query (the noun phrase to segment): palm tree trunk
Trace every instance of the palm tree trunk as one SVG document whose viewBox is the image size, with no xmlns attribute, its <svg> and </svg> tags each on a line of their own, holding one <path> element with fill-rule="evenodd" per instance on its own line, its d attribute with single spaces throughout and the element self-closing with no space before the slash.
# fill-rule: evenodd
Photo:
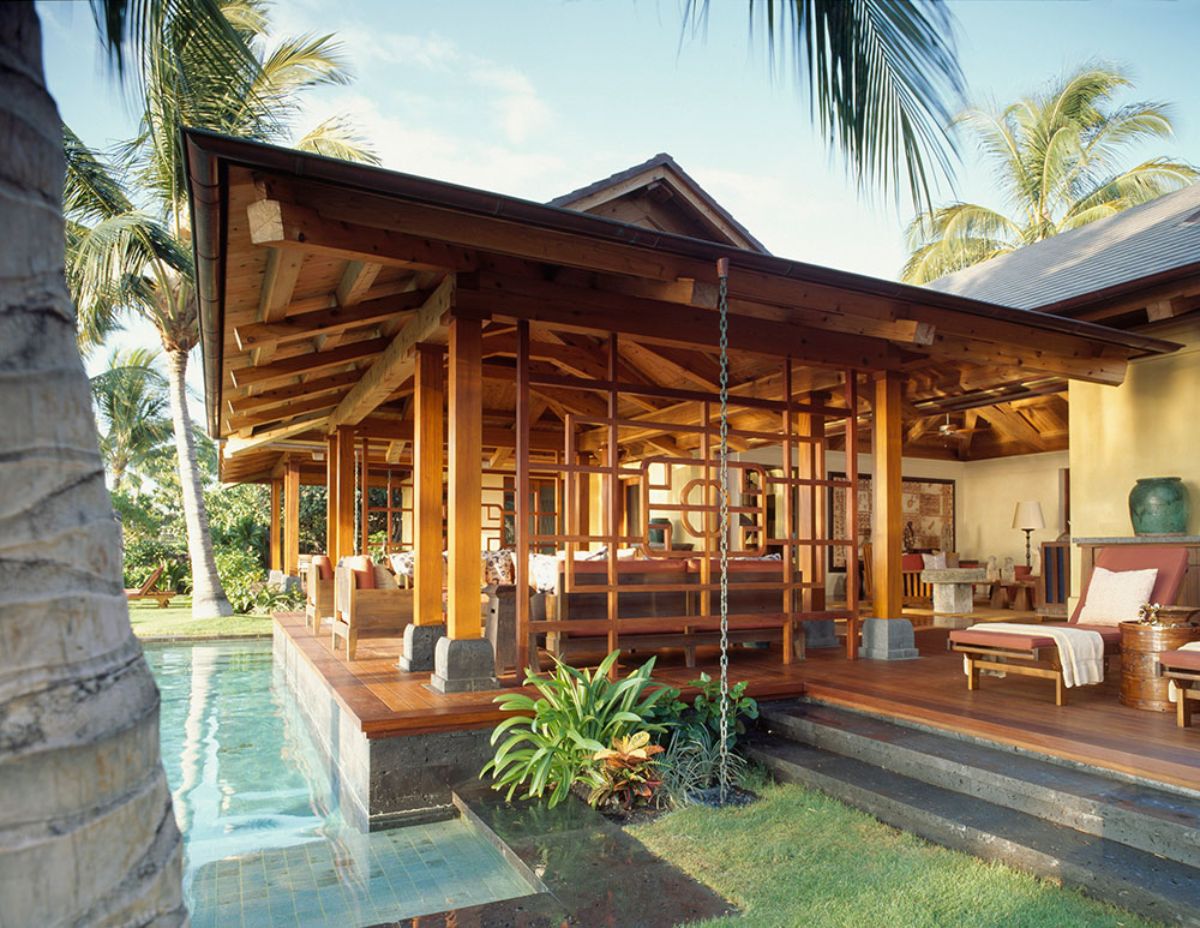
<svg viewBox="0 0 1200 928">
<path fill-rule="evenodd" d="M 0 4 L 0 236 L 0 406 L 6 413 L 0 436 L 0 784 L 0 897 L 5 925 L 179 926 L 188 922 L 181 894 L 181 843 L 159 754 L 157 689 L 131 631 L 122 583 L 119 531 L 105 486 L 88 384 L 75 344 L 75 322 L 64 280 L 64 230 L 60 204 L 64 172 L 59 115 L 44 85 L 39 24 L 32 3 Z"/>
<path fill-rule="evenodd" d="M 192 598 L 192 617 L 200 619 L 232 615 L 233 611 L 222 588 L 216 567 L 209 524 L 196 457 L 192 422 L 186 400 L 186 371 L 188 358 L 187 351 L 174 348 L 167 350 L 169 394 L 182 495 L 193 587 Z"/>
</svg>

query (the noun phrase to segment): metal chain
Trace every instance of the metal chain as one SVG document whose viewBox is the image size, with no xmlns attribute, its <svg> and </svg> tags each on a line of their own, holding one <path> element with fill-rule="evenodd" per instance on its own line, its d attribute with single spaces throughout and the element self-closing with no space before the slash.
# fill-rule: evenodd
<svg viewBox="0 0 1200 928">
<path fill-rule="evenodd" d="M 720 804 L 725 805 L 729 786 L 729 744 L 728 625 L 729 494 L 728 441 L 728 410 L 729 388 L 728 357 L 728 288 L 727 265 L 721 262 L 719 279 L 720 417 L 719 476 L 720 628 Z"/>
</svg>

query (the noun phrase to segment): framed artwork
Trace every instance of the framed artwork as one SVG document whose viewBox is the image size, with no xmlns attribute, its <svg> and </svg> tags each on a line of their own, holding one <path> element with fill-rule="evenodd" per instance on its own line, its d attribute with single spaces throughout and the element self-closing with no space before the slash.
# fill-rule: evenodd
<svg viewBox="0 0 1200 928">
<path fill-rule="evenodd" d="M 903 477 L 901 498 L 904 537 L 903 548 L 904 552 L 956 551 L 956 485 L 953 479 L 913 477 Z M 858 496 L 857 507 L 859 544 L 870 543 L 872 534 L 873 498 L 871 476 L 860 474 L 858 480 Z M 833 538 L 848 538 L 846 519 L 846 487 L 833 487 L 827 492 L 831 516 L 829 520 Z M 830 569 L 844 570 L 846 549 L 842 547 L 830 547 Z M 829 478 L 844 479 L 845 473 L 831 473 Z"/>
</svg>

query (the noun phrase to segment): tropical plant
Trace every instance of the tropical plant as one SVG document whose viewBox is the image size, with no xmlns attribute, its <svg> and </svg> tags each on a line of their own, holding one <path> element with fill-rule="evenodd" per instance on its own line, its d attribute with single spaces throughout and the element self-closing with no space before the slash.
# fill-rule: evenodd
<svg viewBox="0 0 1200 928">
<path fill-rule="evenodd" d="M 115 925 L 175 928 L 188 922 L 181 886 L 182 844 L 158 747 L 159 697 L 139 644 L 132 634 L 122 584 L 119 529 L 105 484 L 89 385 L 77 347 L 75 317 L 63 271 L 63 149 L 59 115 L 44 83 L 41 29 L 33 2 L 0 3 L 0 171 L 0 213 L 4 218 L 0 255 L 0 403 L 6 412 L 6 427 L 0 435 L 0 557 L 4 606 L 1 621 L 21 631 L 19 646 L 0 648 L 0 784 L 0 855 L 4 862 L 4 922 L 16 925 Z M 217 56 L 229 48 L 228 27 L 211 0 L 112 0 L 96 7 L 110 46 L 118 52 L 131 32 L 140 41 L 169 10 L 194 22 L 196 52 Z"/>
<path fill-rule="evenodd" d="M 652 683 L 653 658 L 620 681 L 611 681 L 608 676 L 620 653 L 614 650 L 593 672 L 574 668 L 558 660 L 549 678 L 529 671 L 524 684 L 536 688 L 538 699 L 521 693 L 504 693 L 495 700 L 505 712 L 514 713 L 494 728 L 490 744 L 500 746 L 481 772 L 481 777 L 491 772 L 495 790 L 507 789 L 508 800 L 523 786 L 523 798 L 543 798 L 549 790 L 549 806 L 560 803 L 576 783 L 588 784 L 598 754 L 617 739 L 642 731 L 655 732 L 662 728 L 646 720 L 665 691 Z"/>
<path fill-rule="evenodd" d="M 921 284 L 1117 213 L 1193 183 L 1199 174 L 1193 164 L 1158 156 L 1129 167 L 1129 151 L 1149 141 L 1170 137 L 1172 128 L 1166 105 L 1142 101 L 1116 106 L 1113 98 L 1132 83 L 1121 71 L 1087 65 L 1062 79 L 1045 92 L 1023 98 L 999 110 L 976 108 L 966 110 L 955 121 L 975 139 L 1005 203 L 1005 211 L 963 201 L 920 212 L 910 224 L 907 234 L 910 256 L 901 274 L 906 282 Z"/>
<path fill-rule="evenodd" d="M 592 759 L 597 765 L 589 772 L 592 787 L 588 797 L 588 804 L 596 808 L 614 806 L 626 810 L 651 803 L 662 782 L 659 765 L 654 758 L 665 750 L 659 745 L 651 743 L 651 732 L 643 730 L 624 737 L 614 737 L 611 747 L 596 752 Z"/>
<path fill-rule="evenodd" d="M 797 80 L 807 88 L 811 111 L 823 135 L 842 155 L 861 187 L 871 184 L 898 192 L 906 184 L 915 207 L 928 207 L 930 180 L 951 175 L 955 143 L 946 128 L 955 109 L 961 105 L 965 83 L 956 55 L 953 17 L 944 3 L 931 0 L 749 0 L 752 37 L 761 22 L 772 69 L 783 64 L 794 70 Z M 710 0 L 687 0 L 684 19 L 694 31 L 704 28 Z"/>
<path fill-rule="evenodd" d="M 706 729 L 719 739 L 721 727 L 721 711 L 720 682 L 702 672 L 700 677 L 690 682 L 689 686 L 700 689 L 694 700 L 690 711 L 684 713 L 681 721 L 684 727 Z M 747 731 L 746 721 L 757 719 L 759 715 L 757 702 L 744 694 L 748 686 L 748 681 L 740 681 L 729 688 L 727 707 L 727 738 L 730 749 L 734 747 L 738 737 Z"/>
<path fill-rule="evenodd" d="M 196 40 L 193 18 L 169 2 L 155 23 L 156 35 L 142 48 L 140 86 L 144 107 L 139 136 L 121 146 L 111 159 L 88 149 L 69 128 L 63 127 L 66 157 L 67 275 L 78 311 L 81 346 L 87 347 L 102 338 L 128 314 L 138 315 L 155 325 L 166 353 L 170 400 L 193 580 L 193 616 L 226 615 L 232 611 L 216 572 L 185 385 L 188 355 L 200 338 L 184 192 L 184 163 L 180 130 L 185 125 L 263 140 L 292 138 L 300 94 L 312 87 L 348 81 L 341 46 L 330 36 L 297 36 L 269 44 L 268 5 L 260 0 L 216 0 L 219 13 L 243 52 L 215 57 Z M 378 161 L 343 120 L 333 118 L 294 139 L 297 148 L 338 157 Z"/>
<path fill-rule="evenodd" d="M 120 490 L 129 474 L 136 473 L 171 436 L 171 421 L 165 414 L 167 405 L 166 380 L 155 364 L 159 353 L 143 348 L 129 350 L 115 349 L 110 353 L 106 369 L 91 378 L 91 388 L 100 434 L 100 449 L 115 491 Z"/>
<path fill-rule="evenodd" d="M 721 755 L 719 735 L 706 726 L 687 726 L 674 729 L 662 761 L 662 794 L 671 805 L 678 807 L 689 804 L 711 793 L 719 787 L 721 771 Z M 731 783 L 739 783 L 745 776 L 748 766 L 744 757 L 731 751 L 726 754 L 726 769 Z"/>
</svg>

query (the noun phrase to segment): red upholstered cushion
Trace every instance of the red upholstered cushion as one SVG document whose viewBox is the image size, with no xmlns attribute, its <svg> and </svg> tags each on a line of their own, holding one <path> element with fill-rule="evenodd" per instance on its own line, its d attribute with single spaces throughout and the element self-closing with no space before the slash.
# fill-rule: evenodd
<svg viewBox="0 0 1200 928">
<path fill-rule="evenodd" d="M 1191 671 L 1200 671 L 1200 651 L 1190 650 L 1186 651 L 1178 650 L 1163 653 L 1158 657 L 1164 668 Z"/>
<path fill-rule="evenodd" d="M 1042 635 L 1021 635 L 985 630 L 953 630 L 948 637 L 954 643 L 993 647 L 1019 649 L 1050 648 L 1055 646 L 1054 638 Z M 1121 636 L 1119 626 L 1076 625 L 1078 628 L 1096 631 L 1101 635 L 1106 645 L 1119 645 Z M 1042 623 L 1048 626 L 1059 625 L 1067 623 Z"/>
<path fill-rule="evenodd" d="M 316 570 L 318 579 L 323 580 L 328 580 L 332 578 L 333 572 L 332 563 L 329 557 L 325 555 L 314 555 L 311 560 L 312 565 Z"/>
<path fill-rule="evenodd" d="M 369 556 L 361 555 L 347 558 L 344 564 L 354 573 L 356 589 L 376 589 L 374 565 Z"/>
<path fill-rule="evenodd" d="M 924 570 L 924 560 L 922 554 L 903 554 L 901 560 L 901 571 L 907 571 Z"/>
<path fill-rule="evenodd" d="M 1159 572 L 1149 600 L 1166 605 L 1175 604 L 1187 570 L 1188 553 L 1186 548 L 1162 545 L 1114 545 L 1101 549 L 1096 556 L 1094 565 L 1115 572 L 1156 568 Z M 1088 589 L 1086 587 L 1070 620 L 1075 623 L 1087 598 Z"/>
</svg>

